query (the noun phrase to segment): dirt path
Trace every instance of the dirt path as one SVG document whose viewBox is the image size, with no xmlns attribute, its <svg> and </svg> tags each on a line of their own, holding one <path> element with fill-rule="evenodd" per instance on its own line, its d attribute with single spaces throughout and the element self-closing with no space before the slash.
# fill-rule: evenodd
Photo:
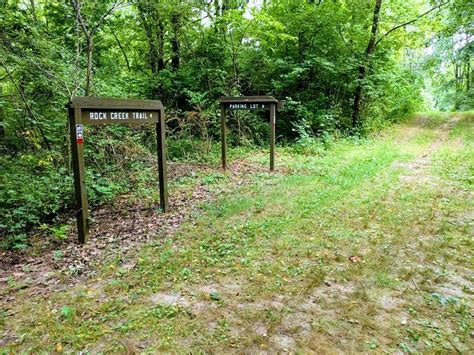
<svg viewBox="0 0 474 355">
<path fill-rule="evenodd" d="M 217 330 L 218 324 L 215 319 L 232 319 L 232 337 L 238 339 L 249 338 L 248 334 L 253 334 L 254 341 L 245 347 L 245 352 L 267 354 L 286 352 L 294 353 L 311 350 L 317 353 L 337 351 L 347 352 L 360 351 L 364 342 L 373 350 L 390 345 L 393 341 L 388 334 L 384 336 L 383 332 L 395 327 L 409 328 L 408 323 L 418 324 L 406 309 L 416 305 L 424 307 L 421 294 L 457 299 L 473 301 L 472 292 L 474 285 L 469 269 L 463 269 L 461 275 L 456 276 L 427 287 L 428 277 L 412 276 L 400 282 L 395 289 L 373 290 L 363 280 L 341 281 L 336 275 L 328 272 L 316 287 L 302 285 L 300 290 L 290 295 L 276 293 L 269 297 L 263 297 L 250 301 L 242 299 L 241 295 L 249 294 L 252 287 L 248 279 L 224 278 L 207 285 L 198 284 L 181 292 L 160 292 L 152 295 L 150 299 L 153 305 L 180 307 L 196 317 L 207 320 L 209 333 Z M 399 184 L 388 191 L 384 204 L 392 206 L 398 203 L 394 194 L 401 189 L 420 189 L 428 185 L 440 191 L 447 189 L 442 180 L 430 172 L 432 156 L 448 141 L 449 133 L 460 120 L 455 116 L 445 123 L 433 129 L 436 138 L 413 159 L 406 162 L 395 162 L 390 168 L 403 170 L 399 176 Z M 418 262 L 427 257 L 417 241 L 411 240 L 402 246 L 399 255 L 406 254 L 403 261 L 410 267 L 419 267 Z M 349 259 L 349 267 L 357 268 L 380 251 L 367 246 L 359 255 L 350 255 L 341 248 L 340 253 Z M 400 131 L 398 144 L 405 144 L 426 129 L 422 118 Z M 461 353 L 470 348 L 465 344 L 457 344 L 453 334 L 444 349 Z M 367 334 L 367 313 L 377 324 L 378 330 L 373 333 L 372 340 L 353 333 Z M 210 304 L 205 299 L 214 293 L 225 300 L 225 307 Z M 352 330 L 331 329 L 331 323 L 342 321 Z M 260 316 L 270 313 L 277 315 L 277 321 L 270 323 Z M 438 263 L 426 260 L 423 267 L 429 269 L 439 269 Z M 435 236 L 422 236 L 424 243 L 429 243 Z M 436 322 L 427 327 L 441 328 Z M 353 306 L 361 308 L 354 312 Z M 449 190 L 446 194 L 450 195 L 454 192 Z M 450 144 L 459 145 L 459 141 Z M 362 293 L 362 301 L 358 299 Z"/>
<path fill-rule="evenodd" d="M 427 171 L 430 165 L 430 156 L 440 148 L 447 140 L 450 132 L 459 121 L 461 117 L 457 116 L 454 116 L 447 122 L 436 128 L 436 135 L 437 137 L 434 142 L 427 147 L 421 155 L 412 161 L 398 164 L 396 166 L 405 169 L 407 172 L 400 176 L 402 183 L 434 183 L 435 177 Z M 409 131 L 404 134 L 403 135 L 405 141 L 407 137 L 414 137 L 414 132 Z M 423 118 L 418 119 L 418 124 L 422 124 Z M 455 143 L 459 145 L 459 141 Z"/>
</svg>

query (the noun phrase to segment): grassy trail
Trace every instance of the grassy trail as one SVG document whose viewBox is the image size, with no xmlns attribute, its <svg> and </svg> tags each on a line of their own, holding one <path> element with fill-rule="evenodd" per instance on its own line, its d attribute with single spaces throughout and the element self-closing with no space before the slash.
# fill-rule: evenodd
<svg viewBox="0 0 474 355">
<path fill-rule="evenodd" d="M 118 258 L 109 262 L 95 277 L 51 295 L 35 297 L 19 292 L 14 307 L 0 315 L 1 349 L 16 351 L 154 352 L 159 351 L 185 352 L 192 351 L 224 353 L 233 352 L 394 352 L 468 352 L 473 350 L 472 325 L 473 279 L 473 212 L 474 120 L 472 115 L 439 116 L 432 114 L 395 127 L 371 139 L 338 142 L 319 155 L 296 154 L 289 149 L 280 151 L 277 162 L 290 174 L 258 174 L 249 176 L 253 183 L 245 184 L 207 204 L 171 237 L 159 240 L 137 251 L 126 265 Z M 266 164 L 266 154 L 248 158 Z"/>
</svg>

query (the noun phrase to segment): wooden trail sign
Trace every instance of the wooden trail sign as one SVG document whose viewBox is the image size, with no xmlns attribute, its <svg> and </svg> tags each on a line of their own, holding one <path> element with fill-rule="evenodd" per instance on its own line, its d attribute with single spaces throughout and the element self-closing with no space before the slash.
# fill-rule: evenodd
<svg viewBox="0 0 474 355">
<path fill-rule="evenodd" d="M 220 99 L 221 109 L 221 146 L 222 168 L 226 170 L 227 151 L 226 146 L 226 112 L 230 110 L 258 110 L 269 111 L 270 121 L 269 119 L 270 141 L 270 171 L 274 172 L 275 164 L 275 138 L 276 116 L 277 105 L 279 109 L 283 105 L 278 100 L 270 96 L 244 96 L 240 97 L 223 97 Z"/>
<path fill-rule="evenodd" d="M 161 102 L 156 100 L 144 100 L 86 97 L 73 97 L 67 106 L 69 110 L 70 133 L 75 192 L 77 205 L 76 212 L 79 242 L 83 243 L 87 240 L 89 235 L 88 214 L 88 205 L 85 180 L 84 150 L 83 146 L 86 140 L 84 136 L 84 125 L 121 124 L 154 124 L 156 128 L 157 141 L 159 186 L 160 196 L 160 206 L 165 213 L 169 210 L 168 201 L 167 177 L 164 108 Z"/>
</svg>

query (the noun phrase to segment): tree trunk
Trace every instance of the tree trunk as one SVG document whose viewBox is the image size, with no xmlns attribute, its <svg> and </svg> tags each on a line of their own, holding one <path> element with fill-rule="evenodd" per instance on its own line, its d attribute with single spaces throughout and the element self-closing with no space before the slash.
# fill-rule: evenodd
<svg viewBox="0 0 474 355">
<path fill-rule="evenodd" d="M 118 37 L 113 29 L 113 26 L 109 25 L 109 27 L 114 38 L 115 39 L 118 46 L 122 53 L 125 60 L 126 64 L 128 70 L 131 71 L 130 63 L 125 49 L 122 45 Z"/>
<path fill-rule="evenodd" d="M 459 110 L 460 106 L 460 83 L 459 85 L 460 80 L 459 69 L 459 65 L 456 59 L 455 60 L 455 73 L 454 71 L 455 79 L 455 110 Z"/>
<path fill-rule="evenodd" d="M 365 78 L 367 73 L 367 69 L 370 65 L 371 56 L 375 50 L 376 44 L 376 38 L 378 29 L 379 17 L 380 12 L 382 4 L 382 0 L 375 0 L 375 4 L 372 23 L 372 27 L 370 39 L 365 52 L 364 59 L 362 63 L 358 69 L 358 74 L 357 85 L 355 91 L 353 106 L 352 121 L 352 127 L 353 129 L 357 128 L 360 124 L 359 120 L 360 112 L 360 108 L 363 92 L 363 82 Z"/>
<path fill-rule="evenodd" d="M 85 92 L 85 96 L 89 96 L 90 94 L 92 84 L 93 58 L 93 47 L 94 45 L 92 36 L 88 36 L 87 39 L 87 66 L 86 77 Z"/>
<path fill-rule="evenodd" d="M 470 57 L 468 56 L 466 60 L 466 64 L 467 68 L 466 69 L 466 91 L 469 95 L 470 90 L 471 70 L 470 61 Z"/>
<path fill-rule="evenodd" d="M 156 35 L 158 46 L 158 72 L 164 69 L 165 68 L 164 55 L 164 33 L 165 31 L 164 24 L 160 18 L 158 25 L 159 30 L 157 34 Z"/>
<path fill-rule="evenodd" d="M 220 11 L 219 0 L 214 0 L 214 9 L 215 15 L 214 13 L 215 18 L 218 18 L 220 15 Z"/>
<path fill-rule="evenodd" d="M 86 75 L 85 94 L 86 96 L 90 95 L 92 83 L 93 69 L 93 55 L 94 41 L 93 43 L 94 36 L 102 24 L 106 19 L 116 8 L 118 3 L 114 2 L 111 8 L 102 15 L 95 25 L 88 23 L 83 17 L 81 13 L 81 6 L 79 0 L 69 0 L 75 12 L 76 16 L 77 24 L 81 27 L 86 39 L 87 45 L 87 64 Z"/>
<path fill-rule="evenodd" d="M 171 42 L 172 49 L 172 53 L 171 66 L 173 71 L 177 71 L 179 69 L 180 63 L 180 46 L 179 37 L 180 19 L 179 14 L 176 13 L 172 15 L 172 19 L 173 36 Z"/>
<path fill-rule="evenodd" d="M 34 0 L 30 0 L 30 2 L 31 12 L 34 20 L 37 21 L 36 10 L 35 4 Z"/>
<path fill-rule="evenodd" d="M 153 99 L 157 99 L 159 98 L 163 100 L 163 94 L 162 89 L 157 80 L 158 74 L 165 68 L 164 53 L 164 30 L 165 32 L 164 24 L 157 9 L 154 7 L 146 6 L 142 3 L 138 1 L 137 7 L 141 22 L 145 31 L 148 42 L 148 47 L 150 67 L 155 83 L 151 94 Z"/>
</svg>

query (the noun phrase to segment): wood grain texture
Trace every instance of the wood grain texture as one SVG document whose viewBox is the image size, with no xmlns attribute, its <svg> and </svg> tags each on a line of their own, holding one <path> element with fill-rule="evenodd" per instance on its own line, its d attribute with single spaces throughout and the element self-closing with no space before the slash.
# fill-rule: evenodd
<svg viewBox="0 0 474 355">
<path fill-rule="evenodd" d="M 163 106 L 162 102 L 158 100 L 146 100 L 130 99 L 112 98 L 108 98 L 92 97 L 86 96 L 84 97 L 73 97 L 69 103 L 69 107 L 73 108 L 90 109 L 113 109 L 136 110 L 162 110 Z"/>
<path fill-rule="evenodd" d="M 230 97 L 221 97 L 219 102 L 223 104 L 228 103 L 277 103 L 278 101 L 277 99 L 271 96 L 248 96 L 234 97 L 228 96 Z"/>
</svg>

